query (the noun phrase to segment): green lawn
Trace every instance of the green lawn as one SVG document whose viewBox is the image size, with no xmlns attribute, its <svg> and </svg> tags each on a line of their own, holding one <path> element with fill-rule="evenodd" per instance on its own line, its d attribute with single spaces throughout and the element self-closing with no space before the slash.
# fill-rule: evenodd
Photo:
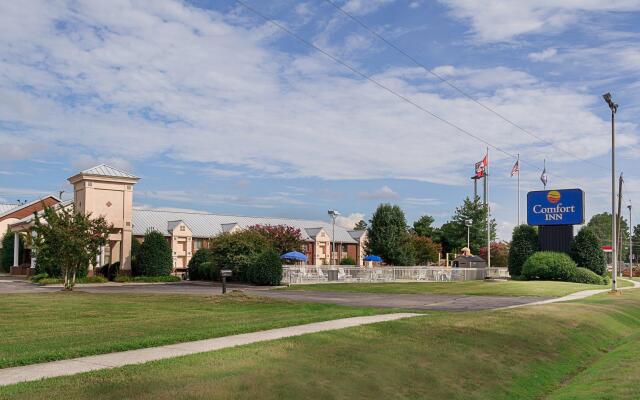
<svg viewBox="0 0 640 400">
<path fill-rule="evenodd" d="M 233 294 L 224 298 L 217 296 L 101 294 L 59 292 L 47 294 L 22 294 L 0 295 L 0 363 L 0 368 L 108 352 L 125 350 L 216 337 L 338 318 L 388 312 L 313 303 L 308 304 L 253 298 Z"/>
<path fill-rule="evenodd" d="M 291 286 L 285 290 L 303 290 L 349 292 L 384 293 L 415 294 L 425 293 L 434 294 L 486 295 L 503 296 L 547 296 L 558 297 L 579 291 L 593 289 L 606 289 L 610 286 L 581 284 L 566 282 L 534 281 L 510 281 L 475 281 L 453 282 L 428 282 L 420 283 L 416 282 L 398 283 L 348 283 L 297 285 Z M 631 286 L 631 282 L 619 281 L 619 287 Z"/>
<path fill-rule="evenodd" d="M 637 384 L 638 350 L 632 348 L 640 336 L 640 289 L 617 296 L 603 294 L 583 301 L 507 310 L 469 313 L 442 313 L 404 320 L 309 335 L 115 369 L 0 388 L 0 398 L 13 399 L 162 399 L 228 398 L 249 399 L 514 399 L 568 398 L 591 399 L 607 398 L 624 400 L 640 398 L 640 388 Z M 605 397 L 605 388 L 617 391 L 615 396 Z M 609 379 L 617 377 L 615 384 Z"/>
</svg>

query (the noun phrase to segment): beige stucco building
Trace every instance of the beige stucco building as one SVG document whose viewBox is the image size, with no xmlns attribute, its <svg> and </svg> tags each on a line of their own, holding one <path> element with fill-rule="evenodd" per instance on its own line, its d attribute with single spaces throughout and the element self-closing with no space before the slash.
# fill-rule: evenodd
<svg viewBox="0 0 640 400">
<path fill-rule="evenodd" d="M 363 265 L 364 248 L 366 240 L 366 231 L 350 231 L 335 225 L 335 238 L 332 237 L 333 228 L 329 222 L 284 218 L 239 216 L 214 214 L 208 213 L 139 209 L 133 207 L 133 190 L 139 178 L 122 170 L 103 164 L 78 173 L 68 179 L 74 190 L 73 199 L 62 202 L 54 197 L 34 202 L 26 214 L 18 214 L 6 224 L 15 235 L 31 235 L 34 220 L 33 213 L 40 211 L 46 206 L 73 207 L 80 212 L 96 216 L 104 216 L 113 227 L 109 235 L 108 245 L 103 248 L 100 255 L 90 270 L 90 275 L 96 266 L 119 262 L 121 274 L 131 274 L 131 248 L 132 240 L 142 241 L 146 232 L 153 230 L 160 232 L 164 235 L 172 250 L 174 273 L 184 272 L 192 256 L 198 249 L 208 246 L 211 238 L 224 233 L 232 233 L 257 225 L 286 225 L 299 230 L 304 243 L 302 251 L 308 256 L 308 264 L 327 265 L 333 260 L 341 260 L 347 257 L 354 259 L 358 265 Z M 30 257 L 29 265 L 20 265 L 16 245 L 13 272 L 21 274 L 34 272 L 36 256 Z M 331 254 L 332 242 L 335 246 L 335 254 Z"/>
</svg>

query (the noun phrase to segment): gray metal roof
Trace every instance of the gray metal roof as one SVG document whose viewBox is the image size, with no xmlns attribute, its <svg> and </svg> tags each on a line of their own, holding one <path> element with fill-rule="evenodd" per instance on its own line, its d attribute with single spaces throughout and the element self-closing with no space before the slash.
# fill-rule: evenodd
<svg viewBox="0 0 640 400">
<path fill-rule="evenodd" d="M 173 232 L 174 229 L 184 221 L 181 220 L 178 220 L 174 221 L 168 221 L 167 226 L 169 232 Z"/>
<path fill-rule="evenodd" d="M 138 177 L 129 173 L 111 166 L 104 164 L 100 164 L 100 165 L 87 169 L 81 172 L 83 174 L 99 176 L 120 177 L 138 179 Z"/>
<path fill-rule="evenodd" d="M 347 232 L 355 239 L 358 240 L 368 231 L 364 230 L 351 230 Z"/>
<path fill-rule="evenodd" d="M 246 228 L 255 225 L 287 225 L 301 230 L 302 238 L 307 241 L 311 240 L 305 229 L 324 228 L 330 237 L 332 230 L 330 222 L 270 217 L 261 217 L 243 216 L 223 215 L 193 212 L 184 212 L 157 210 L 133 209 L 133 235 L 143 235 L 150 229 L 160 232 L 166 232 L 169 221 L 183 220 L 191 230 L 194 238 L 209 238 L 224 233 L 223 225 L 236 223 L 241 228 Z M 335 226 L 336 242 L 347 243 L 357 243 L 345 228 Z"/>
<path fill-rule="evenodd" d="M 19 206 L 17 205 L 19 204 L 0 204 L 0 214 L 3 214 Z"/>
</svg>

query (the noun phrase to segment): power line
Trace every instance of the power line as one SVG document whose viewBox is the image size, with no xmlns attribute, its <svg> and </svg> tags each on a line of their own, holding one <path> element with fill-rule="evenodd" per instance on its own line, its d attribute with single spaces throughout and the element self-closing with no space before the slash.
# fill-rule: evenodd
<svg viewBox="0 0 640 400">
<path fill-rule="evenodd" d="M 356 75 L 361 77 L 405 102 L 413 106 L 423 112 L 452 127 L 458 131 L 481 142 L 495 150 L 516 160 L 516 155 L 505 150 L 500 147 L 493 144 L 479 136 L 474 134 L 452 122 L 422 106 L 405 96 L 386 86 L 374 78 L 362 72 L 349 64 L 314 44 L 278 22 L 245 3 L 243 0 L 234 0 L 238 4 L 264 20 L 290 35 L 300 42 L 314 49 L 347 69 Z M 520 162 L 538 169 L 540 167 L 536 165 L 520 158 Z M 575 184 L 580 184 L 570 179 L 563 177 L 558 174 L 557 176 Z"/>
<path fill-rule="evenodd" d="M 567 151 L 557 146 L 545 139 L 514 122 L 497 111 L 481 102 L 459 87 L 429 68 L 412 56 L 378 33 L 367 25 L 361 20 L 342 8 L 332 0 L 324 0 L 338 10 L 343 14 L 358 24 L 364 29 L 395 50 L 409 59 L 415 64 L 459 93 L 514 127 L 520 130 L 528 135 L 537 139 L 543 143 L 579 160 L 597 167 L 605 169 L 605 167 Z"/>
</svg>

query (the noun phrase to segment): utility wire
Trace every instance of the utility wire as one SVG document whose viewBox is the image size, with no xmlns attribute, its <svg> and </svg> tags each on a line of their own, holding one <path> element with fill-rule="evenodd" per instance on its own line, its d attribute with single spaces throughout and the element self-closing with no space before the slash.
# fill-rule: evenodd
<svg viewBox="0 0 640 400">
<path fill-rule="evenodd" d="M 513 159 L 517 159 L 516 155 L 493 144 L 481 137 L 472 133 L 467 130 L 422 106 L 405 96 L 390 88 L 369 75 L 366 74 L 330 53 L 319 47 L 273 19 L 247 4 L 242 0 L 235 0 L 235 2 L 257 16 L 290 35 L 302 43 L 314 49 L 349 70 L 356 75 L 361 77 L 368 81 L 421 111 L 452 127 L 458 131 L 483 143 L 489 147 Z M 527 165 L 540 169 L 539 166 L 529 162 L 520 157 L 520 161 Z M 580 184 L 568 178 L 563 179 L 578 185 Z M 564 178 L 557 174 L 556 177 Z"/>
<path fill-rule="evenodd" d="M 568 155 L 586 163 L 605 169 L 605 167 L 572 153 L 557 146 L 553 143 L 537 135 L 506 117 L 494 109 L 481 102 L 459 87 L 426 66 L 414 57 L 409 54 L 381 35 L 367 25 L 361 20 L 342 8 L 332 0 L 324 0 L 331 5 L 344 15 L 348 17 L 377 38 L 410 60 L 415 64 L 459 93 L 514 127 L 520 130 L 528 135 L 537 139 L 546 145 L 550 146 Z"/>
</svg>

